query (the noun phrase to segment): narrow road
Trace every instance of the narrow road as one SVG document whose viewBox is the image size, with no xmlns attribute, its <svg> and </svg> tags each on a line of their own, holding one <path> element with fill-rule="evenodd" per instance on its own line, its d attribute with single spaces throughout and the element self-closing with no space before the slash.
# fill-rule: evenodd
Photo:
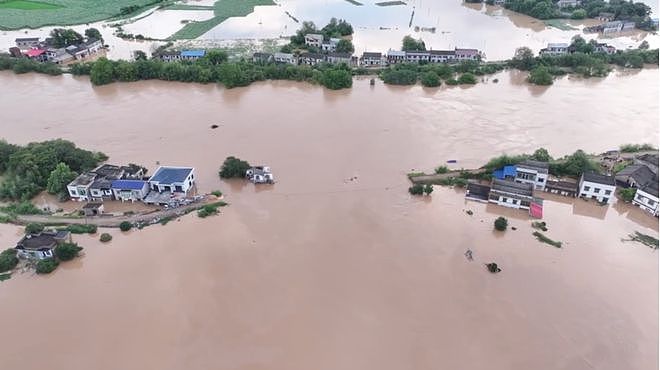
<svg viewBox="0 0 660 370">
<path fill-rule="evenodd" d="M 417 176 L 410 177 L 410 181 L 414 184 L 439 184 L 440 181 L 453 177 L 459 177 L 462 172 L 466 172 L 471 174 L 476 175 L 484 171 L 482 169 L 466 169 L 460 170 L 450 171 L 446 173 L 440 174 L 436 174 Z"/>
</svg>

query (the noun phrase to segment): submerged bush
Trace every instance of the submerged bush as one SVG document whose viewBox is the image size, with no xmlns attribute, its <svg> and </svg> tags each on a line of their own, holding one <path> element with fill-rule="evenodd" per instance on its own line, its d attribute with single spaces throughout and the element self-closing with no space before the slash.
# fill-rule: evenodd
<svg viewBox="0 0 660 370">
<path fill-rule="evenodd" d="M 39 260 L 36 265 L 36 272 L 39 274 L 48 274 L 55 270 L 58 267 L 59 263 L 56 259 L 52 258 L 47 258 L 45 259 Z"/>
<path fill-rule="evenodd" d="M 76 243 L 63 243 L 57 246 L 56 246 L 54 251 L 57 258 L 62 261 L 67 261 L 72 259 L 78 256 L 78 254 L 83 248 L 78 246 Z"/>
<path fill-rule="evenodd" d="M 119 226 L 120 230 L 125 232 L 131 230 L 132 226 L 133 226 L 130 222 L 126 221 L 124 221 L 119 224 Z"/>
<path fill-rule="evenodd" d="M 104 243 L 106 243 L 112 240 L 112 235 L 111 235 L 107 233 L 102 233 L 100 236 L 100 241 Z"/>
<path fill-rule="evenodd" d="M 508 225 L 508 221 L 505 217 L 499 216 L 494 222 L 494 228 L 499 231 L 504 231 L 507 229 Z"/>
</svg>

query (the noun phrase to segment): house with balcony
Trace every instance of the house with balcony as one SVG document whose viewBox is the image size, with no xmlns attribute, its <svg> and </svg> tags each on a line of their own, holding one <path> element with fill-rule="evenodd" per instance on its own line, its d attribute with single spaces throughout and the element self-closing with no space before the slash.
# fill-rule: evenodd
<svg viewBox="0 0 660 370">
<path fill-rule="evenodd" d="M 79 175 L 71 182 L 67 186 L 67 190 L 71 199 L 78 201 L 87 201 L 91 199 L 91 195 L 90 188 L 97 176 L 95 173 L 88 172 Z"/>
<path fill-rule="evenodd" d="M 554 56 L 568 54 L 569 52 L 569 44 L 567 43 L 549 43 L 546 48 L 541 49 L 539 53 L 541 56 L 545 55 Z"/>
<path fill-rule="evenodd" d="M 456 52 L 452 50 L 429 50 L 429 61 L 432 63 L 448 63 L 456 60 Z"/>
<path fill-rule="evenodd" d="M 321 49 L 321 45 L 322 45 L 324 40 L 324 36 L 321 34 L 306 34 L 304 38 L 305 44 L 309 46 L 316 47 L 316 48 Z"/>
<path fill-rule="evenodd" d="M 615 176 L 604 175 L 593 172 L 586 172 L 582 174 L 579 183 L 579 196 L 586 199 L 593 199 L 603 203 L 612 203 L 615 196 L 616 187 Z"/>
<path fill-rule="evenodd" d="M 406 61 L 406 53 L 405 51 L 393 50 L 389 49 L 387 53 L 386 59 L 388 64 L 393 64 L 402 63 Z"/>
<path fill-rule="evenodd" d="M 533 192 L 534 186 L 529 183 L 519 183 L 506 180 L 493 179 L 488 200 L 492 203 L 511 208 L 530 210 L 530 205 L 534 200 Z"/>
<path fill-rule="evenodd" d="M 548 171 L 549 165 L 547 162 L 543 162 L 531 160 L 526 160 L 515 165 L 516 171 L 515 181 L 521 183 L 528 183 L 534 185 L 534 189 L 540 190 L 544 190 L 545 188 L 548 177 Z"/>
<path fill-rule="evenodd" d="M 386 60 L 380 52 L 364 52 L 360 58 L 359 62 L 360 66 L 366 66 L 364 67 L 375 66 L 383 66 L 386 64 Z"/>
<path fill-rule="evenodd" d="M 279 52 L 273 54 L 273 59 L 275 63 L 297 65 L 298 63 L 298 59 L 294 54 L 288 53 L 279 53 Z"/>
</svg>

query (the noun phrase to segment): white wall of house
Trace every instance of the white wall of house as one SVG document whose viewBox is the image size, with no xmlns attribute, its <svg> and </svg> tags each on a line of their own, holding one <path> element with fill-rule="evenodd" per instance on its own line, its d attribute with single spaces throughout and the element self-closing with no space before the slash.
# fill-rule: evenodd
<svg viewBox="0 0 660 370">
<path fill-rule="evenodd" d="M 44 251 L 34 250 L 26 250 L 18 249 L 16 254 L 20 257 L 31 259 L 43 259 L 53 257 L 53 251 L 51 250 Z"/>
<path fill-rule="evenodd" d="M 67 188 L 70 197 L 75 200 L 89 200 L 91 195 L 90 191 L 89 190 L 89 186 L 74 186 L 68 185 Z"/>
<path fill-rule="evenodd" d="M 115 199 L 123 201 L 129 201 L 133 202 L 144 199 L 144 197 L 148 194 L 149 190 L 149 185 L 145 182 L 143 188 L 139 190 L 131 189 L 112 189 L 113 193 Z"/>
<path fill-rule="evenodd" d="M 162 184 L 157 182 L 149 181 L 149 187 L 156 190 L 160 192 L 168 191 L 175 192 L 180 192 L 187 193 L 191 189 L 194 184 L 194 169 L 183 182 L 176 182 L 169 184 Z"/>
<path fill-rule="evenodd" d="M 651 194 L 647 193 L 640 189 L 638 189 L 633 199 L 633 203 L 648 212 L 657 217 L 659 213 L 659 206 L 660 200 L 655 196 Z"/>
<path fill-rule="evenodd" d="M 579 196 L 590 199 L 594 199 L 600 202 L 607 203 L 612 203 L 614 199 L 616 187 L 615 186 L 591 182 L 589 181 L 581 180 L 579 190 Z"/>
<path fill-rule="evenodd" d="M 495 193 L 491 192 L 489 198 L 489 202 L 497 204 L 506 207 L 520 209 L 524 209 L 528 210 L 530 207 L 528 206 L 529 201 L 525 202 L 528 204 L 524 204 L 522 200 L 516 196 L 512 195 L 509 196 L 505 194 Z"/>
<path fill-rule="evenodd" d="M 517 168 L 516 172 L 516 177 L 515 181 L 521 183 L 528 183 L 534 185 L 535 189 L 540 190 L 545 190 L 548 174 L 542 173 L 532 169 L 522 168 Z"/>
</svg>

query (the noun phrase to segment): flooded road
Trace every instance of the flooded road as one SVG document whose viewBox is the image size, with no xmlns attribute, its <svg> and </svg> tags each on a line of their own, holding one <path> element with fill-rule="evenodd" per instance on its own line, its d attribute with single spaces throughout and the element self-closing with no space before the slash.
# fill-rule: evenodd
<svg viewBox="0 0 660 370">
<path fill-rule="evenodd" d="M 581 200 L 544 196 L 548 236 L 565 244 L 561 250 L 535 241 L 526 213 L 465 201 L 461 191 L 437 187 L 429 198 L 410 198 L 405 173 L 415 169 L 429 170 L 451 158 L 466 168 L 477 166 L 496 154 L 529 152 L 543 145 L 556 157 L 576 150 L 603 151 L 627 142 L 658 142 L 658 69 L 634 72 L 617 72 L 604 79 L 560 79 L 550 89 L 528 86 L 519 72 L 503 72 L 490 77 L 500 79 L 467 88 L 391 87 L 357 79 L 352 90 L 330 91 L 303 83 L 276 82 L 229 90 L 213 86 L 154 81 L 93 87 L 85 77 L 0 74 L 0 82 L 12 92 L 0 94 L 1 136 L 16 144 L 62 137 L 86 148 L 105 152 L 114 163 L 167 164 L 196 166 L 199 191 L 222 190 L 231 204 L 220 216 L 200 220 L 195 216 L 125 234 L 112 230 L 114 238 L 107 246 L 86 235 L 75 239 L 86 248 L 84 258 L 63 265 L 50 277 L 18 275 L 0 285 L 0 357 L 7 368 L 100 369 L 376 369 L 380 370 L 423 369 L 653 369 L 658 367 L 658 254 L 643 245 L 621 242 L 630 232 L 639 231 L 658 236 L 657 220 L 626 204 L 602 207 Z M 219 181 L 217 170 L 228 155 L 271 166 L 279 182 L 268 188 L 236 181 Z M 18 240 L 20 229 L 0 224 L 0 242 L 7 246 Z M 517 229 L 501 234 L 492 232 L 492 220 L 504 214 Z M 504 271 L 491 276 L 482 264 L 496 261 Z M 475 261 L 467 262 L 462 254 L 468 247 L 474 251 Z"/>
</svg>

